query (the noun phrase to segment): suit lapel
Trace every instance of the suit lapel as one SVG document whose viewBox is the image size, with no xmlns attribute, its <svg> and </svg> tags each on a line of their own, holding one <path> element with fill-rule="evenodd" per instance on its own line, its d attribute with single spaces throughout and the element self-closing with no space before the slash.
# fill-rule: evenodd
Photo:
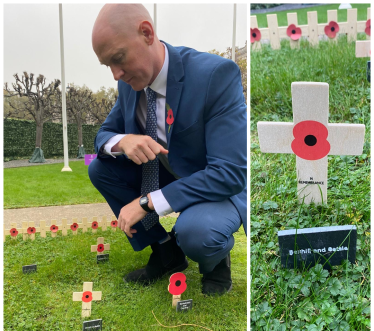
<svg viewBox="0 0 374 331">
<path fill-rule="evenodd" d="M 131 89 L 127 104 L 125 118 L 125 132 L 128 134 L 139 134 L 140 132 L 136 118 L 136 110 L 138 105 L 141 92 L 141 91 L 137 92 Z"/>
<path fill-rule="evenodd" d="M 174 119 L 174 122 L 177 120 L 178 109 L 181 95 L 183 87 L 183 82 L 179 81 L 184 77 L 184 72 L 183 65 L 181 57 L 179 53 L 175 48 L 168 44 L 164 42 L 167 47 L 169 55 L 169 63 L 167 81 L 166 98 L 166 102 L 172 110 Z M 167 142 L 167 149 L 169 149 L 170 142 L 171 136 L 173 131 L 174 123 L 170 127 L 169 131 L 169 124 L 165 123 Z M 165 105 L 165 119 L 167 119 L 168 112 Z"/>
</svg>

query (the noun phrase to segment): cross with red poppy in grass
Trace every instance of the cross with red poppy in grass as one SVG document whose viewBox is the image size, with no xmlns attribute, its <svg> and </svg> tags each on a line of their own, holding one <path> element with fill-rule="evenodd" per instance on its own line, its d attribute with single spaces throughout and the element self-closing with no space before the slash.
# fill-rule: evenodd
<svg viewBox="0 0 374 331">
<path fill-rule="evenodd" d="M 97 255 L 105 254 L 104 253 L 104 251 L 106 251 L 110 250 L 110 244 L 104 244 L 104 237 L 101 237 L 97 238 L 97 245 L 91 245 L 91 252 L 93 252 L 97 251 Z"/>
<path fill-rule="evenodd" d="M 100 291 L 96 291 L 94 292 L 92 291 L 93 287 L 93 282 L 84 282 L 83 285 L 83 292 L 73 292 L 73 301 L 82 301 L 82 317 L 89 317 L 91 314 L 91 302 L 94 301 L 100 301 L 102 296 L 102 292 Z"/>
<path fill-rule="evenodd" d="M 289 153 L 296 154 L 296 164 L 299 201 L 308 204 L 312 202 L 319 204 L 327 202 L 327 170 L 328 162 L 327 155 L 362 155 L 365 132 L 365 124 L 328 124 L 329 104 L 329 87 L 328 83 L 312 82 L 293 82 L 291 86 L 293 117 L 293 123 L 281 122 L 258 122 L 257 126 L 261 152 L 266 153 Z"/>
<path fill-rule="evenodd" d="M 186 277 L 183 273 L 179 272 L 177 273 L 172 274 L 169 280 L 168 291 L 173 295 L 172 302 L 172 307 L 175 307 L 177 304 L 177 302 L 181 301 L 181 294 L 186 290 L 187 286 L 186 281 Z"/>
</svg>

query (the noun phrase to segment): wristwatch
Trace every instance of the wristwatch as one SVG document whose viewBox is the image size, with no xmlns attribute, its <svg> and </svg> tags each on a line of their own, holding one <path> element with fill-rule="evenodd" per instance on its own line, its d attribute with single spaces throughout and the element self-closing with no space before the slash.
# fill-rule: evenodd
<svg viewBox="0 0 374 331">
<path fill-rule="evenodd" d="M 148 200 L 147 194 L 146 194 L 142 196 L 139 201 L 140 205 L 144 210 L 148 212 L 149 213 L 154 211 L 152 210 L 148 207 L 149 198 Z"/>
</svg>

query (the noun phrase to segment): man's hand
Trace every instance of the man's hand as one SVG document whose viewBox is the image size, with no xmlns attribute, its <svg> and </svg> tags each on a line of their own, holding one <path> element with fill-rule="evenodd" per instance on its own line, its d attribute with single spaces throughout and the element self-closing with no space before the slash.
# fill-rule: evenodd
<svg viewBox="0 0 374 331">
<path fill-rule="evenodd" d="M 168 154 L 168 151 L 150 137 L 151 136 L 143 135 L 128 134 L 119 141 L 116 145 L 112 147 L 112 152 L 122 152 L 126 154 L 128 158 L 134 162 L 139 165 L 155 159 L 158 154 Z"/>
<path fill-rule="evenodd" d="M 147 212 L 140 206 L 139 202 L 140 198 L 137 198 L 130 203 L 123 207 L 120 212 L 118 219 L 118 227 L 125 232 L 128 237 L 133 238 L 132 234 L 137 232 L 137 230 L 131 227 L 136 224 L 146 216 Z M 150 194 L 147 194 L 149 201 L 148 206 L 154 211 L 154 207 L 151 199 Z"/>
</svg>

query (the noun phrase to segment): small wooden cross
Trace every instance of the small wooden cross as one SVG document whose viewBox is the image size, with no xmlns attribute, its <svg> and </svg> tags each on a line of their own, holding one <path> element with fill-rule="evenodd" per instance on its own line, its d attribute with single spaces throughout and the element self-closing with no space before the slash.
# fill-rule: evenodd
<svg viewBox="0 0 374 331">
<path fill-rule="evenodd" d="M 6 239 L 6 235 L 11 235 L 11 238 L 14 240 L 16 240 L 19 232 L 17 229 L 17 223 L 10 223 L 10 229 L 8 230 L 5 229 L 5 223 L 3 226 L 4 241 L 4 243 Z"/>
<path fill-rule="evenodd" d="M 76 223 L 77 225 L 78 223 L 78 219 L 77 218 L 73 218 L 72 220 L 72 224 Z M 78 231 L 79 230 L 74 230 L 76 231 L 72 231 L 73 235 L 77 235 Z"/>
<path fill-rule="evenodd" d="M 102 292 L 100 291 L 96 291 L 94 292 L 92 291 L 93 287 L 93 282 L 84 282 L 83 285 L 83 292 L 73 292 L 73 301 L 82 301 L 82 317 L 89 317 L 91 314 L 91 301 L 100 301 L 102 296 Z"/>
<path fill-rule="evenodd" d="M 168 290 L 172 295 L 172 307 L 176 307 L 178 302 L 181 301 L 181 294 L 186 290 L 187 286 L 186 281 L 186 277 L 183 273 L 179 272 L 178 272 L 171 275 L 169 281 Z"/>
<path fill-rule="evenodd" d="M 62 219 L 62 224 L 61 228 L 62 232 L 62 236 L 67 236 L 68 225 L 67 224 L 67 219 Z"/>
<path fill-rule="evenodd" d="M 32 221 L 26 222 L 28 221 L 23 221 L 22 224 L 22 226 L 23 240 L 25 240 L 28 238 L 32 239 L 30 240 L 35 240 L 35 236 L 36 230 L 34 222 Z"/>
<path fill-rule="evenodd" d="M 41 220 L 40 223 L 39 230 L 40 228 L 40 236 L 44 238 L 46 238 L 46 232 L 50 230 L 46 227 L 46 222 L 45 220 Z"/>
<path fill-rule="evenodd" d="M 53 237 L 53 238 L 57 236 L 57 232 L 59 229 L 57 225 L 57 220 L 51 220 L 51 225 L 49 229 L 49 230 L 51 233 L 51 237 Z"/>
<path fill-rule="evenodd" d="M 107 223 L 107 218 L 108 217 L 104 216 L 103 215 L 102 220 L 103 221 L 99 222 L 99 227 L 101 226 L 102 231 L 106 231 L 107 230 L 107 226 L 108 222 Z"/>
<path fill-rule="evenodd" d="M 300 202 L 304 199 L 305 204 L 314 203 L 318 204 L 327 202 L 327 155 L 361 155 L 363 149 L 365 126 L 361 124 L 328 124 L 329 100 L 329 87 L 328 83 L 304 82 L 295 82 L 291 84 L 293 115 L 293 123 L 279 122 L 258 122 L 257 124 L 261 153 L 296 153 L 296 161 L 298 197 Z"/>
<path fill-rule="evenodd" d="M 115 215 L 112 215 L 112 220 L 111 225 L 112 223 L 113 222 L 117 221 L 117 219 Z M 112 231 L 115 232 L 116 232 L 117 226 L 112 226 Z"/>
<path fill-rule="evenodd" d="M 98 223 L 98 217 L 93 217 L 92 224 L 91 222 L 92 233 L 96 233 L 97 232 L 97 228 L 99 224 Z M 96 224 L 96 228 L 95 226 Z"/>
<path fill-rule="evenodd" d="M 91 245 L 91 252 L 93 252 L 97 251 L 97 255 L 105 254 L 104 253 L 104 252 L 110 250 L 110 244 L 104 244 L 104 237 L 100 237 L 98 238 L 97 239 L 97 245 Z"/>
<path fill-rule="evenodd" d="M 82 233 L 83 233 L 87 232 L 88 224 L 87 218 L 85 217 L 83 218 L 82 219 Z"/>
</svg>

